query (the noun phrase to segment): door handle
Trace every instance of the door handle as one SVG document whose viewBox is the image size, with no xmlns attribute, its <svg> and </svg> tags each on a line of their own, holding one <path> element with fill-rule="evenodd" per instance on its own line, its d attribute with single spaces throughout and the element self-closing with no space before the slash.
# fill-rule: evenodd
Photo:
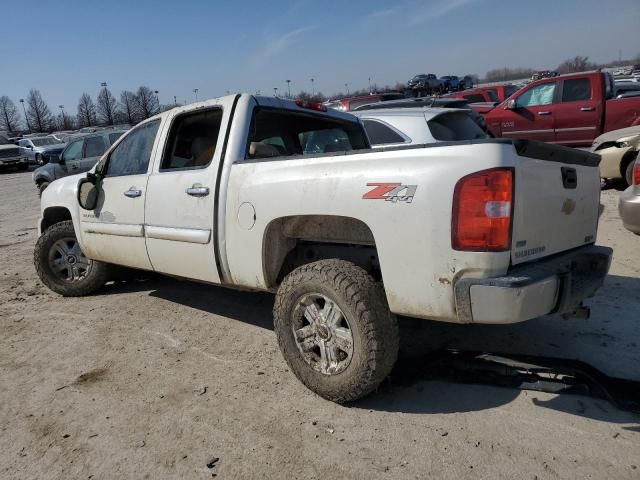
<svg viewBox="0 0 640 480">
<path fill-rule="evenodd" d="M 587 112 L 593 111 L 596 109 L 593 107 L 582 107 L 581 106 L 580 111 Z"/>
<path fill-rule="evenodd" d="M 78 169 L 78 166 L 76 165 L 71 165 L 71 168 L 74 169 Z"/>
<path fill-rule="evenodd" d="M 549 115 L 552 113 L 549 111 L 539 111 L 538 114 L 541 115 Z"/>
<path fill-rule="evenodd" d="M 124 192 L 124 195 L 130 198 L 134 198 L 139 197 L 142 195 L 142 191 L 137 189 L 134 187 L 130 187 L 130 189 Z"/>
<path fill-rule="evenodd" d="M 203 197 L 209 195 L 209 191 L 210 192 L 208 187 L 194 185 L 194 186 L 191 187 L 186 189 L 185 191 L 188 195 L 198 197 Z"/>
</svg>

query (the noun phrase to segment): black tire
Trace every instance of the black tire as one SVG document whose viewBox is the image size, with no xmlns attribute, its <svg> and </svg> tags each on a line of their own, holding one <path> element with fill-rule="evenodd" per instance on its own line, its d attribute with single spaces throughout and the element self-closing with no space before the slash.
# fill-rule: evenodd
<svg viewBox="0 0 640 480">
<path fill-rule="evenodd" d="M 49 183 L 50 182 L 43 181 L 45 182 L 40 182 L 37 186 L 38 190 L 38 194 L 40 198 L 41 197 L 44 190 L 48 187 Z"/>
<path fill-rule="evenodd" d="M 64 221 L 50 226 L 39 238 L 34 249 L 34 263 L 36 271 L 41 281 L 49 288 L 60 295 L 76 297 L 89 295 L 103 286 L 108 279 L 109 265 L 101 262 L 87 259 L 79 249 L 72 221 Z M 80 258 L 86 260 L 89 266 L 85 271 L 84 275 L 79 275 L 78 279 L 66 279 L 62 277 L 71 275 L 71 270 L 66 270 L 68 274 L 55 273 L 52 263 L 63 257 L 52 258 L 59 254 L 56 247 L 60 242 L 76 242 L 78 254 L 68 254 L 77 259 L 73 262 L 77 270 L 81 265 Z M 72 268 L 71 262 L 68 267 Z"/>
<path fill-rule="evenodd" d="M 330 259 L 303 265 L 287 275 L 277 291 L 273 312 L 276 334 L 281 352 L 293 372 L 305 386 L 325 399 L 340 403 L 357 400 L 375 390 L 388 375 L 396 362 L 399 345 L 399 334 L 396 318 L 389 310 L 383 290 L 366 271 L 352 263 L 340 260 Z M 338 307 L 351 335 L 352 352 L 344 369 L 334 373 L 322 373 L 306 359 L 298 345 L 294 331 L 305 319 L 300 317 L 300 312 L 306 312 L 304 299 L 316 294 L 325 297 Z M 309 337 L 313 342 L 320 338 L 320 332 Z"/>
<path fill-rule="evenodd" d="M 41 154 L 36 154 L 35 157 L 36 164 L 39 166 L 41 166 L 45 164 L 43 158 Z"/>
<path fill-rule="evenodd" d="M 628 186 L 632 185 L 633 183 L 633 172 L 634 166 L 637 160 L 638 160 L 638 156 L 637 155 L 635 159 L 628 164 L 625 170 L 625 180 Z"/>
</svg>

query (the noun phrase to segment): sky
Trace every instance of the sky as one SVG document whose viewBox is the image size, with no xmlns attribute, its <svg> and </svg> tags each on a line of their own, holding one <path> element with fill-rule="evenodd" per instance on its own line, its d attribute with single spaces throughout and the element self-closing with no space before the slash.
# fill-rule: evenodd
<svg viewBox="0 0 640 480">
<path fill-rule="evenodd" d="M 361 88 L 368 88 L 368 79 L 379 86 L 404 82 L 417 73 L 453 74 L 484 73 L 492 68 L 517 67 L 552 69 L 568 57 L 584 54 L 597 63 L 622 58 L 640 55 L 640 0 L 400 0 L 396 1 L 356 0 L 202 0 L 162 1 L 138 0 L 28 1 L 1 0 L 0 16 L 3 20 L 0 32 L 0 95 L 7 95 L 17 103 L 32 88 L 39 89 L 53 111 L 63 104 L 67 113 L 75 113 L 80 95 L 85 91 L 95 98 L 103 81 L 117 97 L 123 89 L 134 90 L 142 84 L 157 90 L 162 104 L 193 101 L 195 87 L 201 100 L 239 91 L 272 95 L 274 86 L 286 93 L 289 78 L 292 92 L 313 89 L 327 94 Z"/>
</svg>

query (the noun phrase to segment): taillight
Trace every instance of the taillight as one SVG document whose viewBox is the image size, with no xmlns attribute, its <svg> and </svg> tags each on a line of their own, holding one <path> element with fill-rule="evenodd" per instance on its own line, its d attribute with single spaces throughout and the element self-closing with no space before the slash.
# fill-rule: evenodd
<svg viewBox="0 0 640 480">
<path fill-rule="evenodd" d="M 495 168 L 474 173 L 460 179 L 456 185 L 453 199 L 452 232 L 452 246 L 455 250 L 470 251 L 500 251 L 509 250 L 511 245 L 511 229 L 513 206 L 513 200 L 514 172 L 513 168 Z"/>
<path fill-rule="evenodd" d="M 636 185 L 640 185 L 640 163 L 637 159 L 634 164 L 633 173 L 633 184 Z"/>
<path fill-rule="evenodd" d="M 305 100 L 299 99 L 295 101 L 296 105 L 302 108 L 304 108 L 318 111 L 325 112 L 327 111 L 327 107 L 323 104 L 318 102 L 312 102 Z"/>
</svg>

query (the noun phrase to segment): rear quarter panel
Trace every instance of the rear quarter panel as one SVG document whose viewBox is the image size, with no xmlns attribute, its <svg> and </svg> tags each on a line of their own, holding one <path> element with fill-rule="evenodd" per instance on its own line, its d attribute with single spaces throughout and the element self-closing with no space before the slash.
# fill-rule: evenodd
<svg viewBox="0 0 640 480">
<path fill-rule="evenodd" d="M 270 289 L 274 286 L 266 284 L 263 257 L 264 234 L 270 223 L 279 218 L 296 215 L 331 215 L 351 217 L 363 221 L 371 230 L 375 240 L 388 302 L 393 312 L 409 316 L 457 322 L 454 306 L 452 283 L 461 276 L 484 276 L 505 274 L 509 264 L 509 252 L 485 253 L 453 251 L 451 247 L 451 215 L 454 186 L 460 178 L 475 171 L 501 166 L 513 166 L 514 151 L 512 145 L 496 144 L 463 144 L 344 155 L 242 162 L 233 165 L 230 173 L 226 211 L 226 251 L 232 283 L 250 288 Z M 412 202 L 394 202 L 381 199 L 363 199 L 363 195 L 375 188 L 367 183 L 394 182 L 417 186 Z M 238 221 L 241 205 L 250 203 L 255 210 L 255 224 L 249 228 Z"/>
<path fill-rule="evenodd" d="M 640 125 L 640 97 L 635 98 L 611 99 L 606 101 L 605 110 L 604 132 L 621 129 L 632 126 Z"/>
</svg>

